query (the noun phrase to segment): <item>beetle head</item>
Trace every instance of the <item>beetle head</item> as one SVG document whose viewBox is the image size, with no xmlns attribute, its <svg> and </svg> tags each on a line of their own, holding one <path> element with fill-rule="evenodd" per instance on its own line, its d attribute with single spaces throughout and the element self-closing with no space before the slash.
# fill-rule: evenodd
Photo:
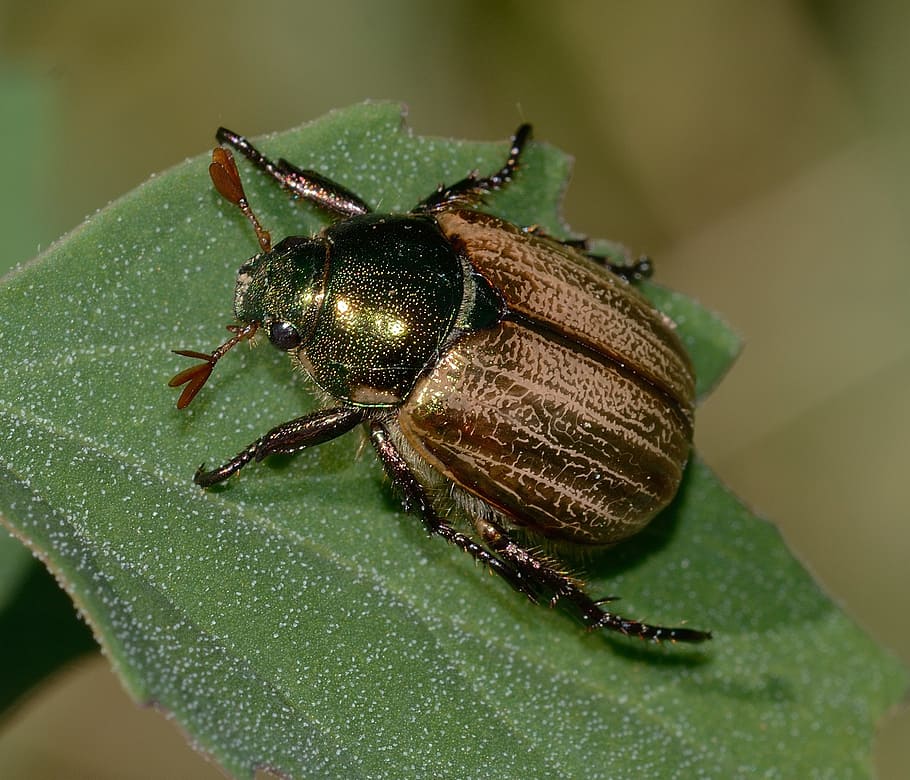
<svg viewBox="0 0 910 780">
<path fill-rule="evenodd" d="M 318 239 L 290 236 L 272 248 L 270 233 L 263 228 L 248 201 L 232 154 L 228 148 L 217 147 L 213 152 L 209 173 L 217 191 L 244 214 L 254 229 L 262 251 L 241 266 L 238 272 L 234 301 L 235 316 L 241 324 L 227 326 L 234 335 L 210 354 L 189 350 L 175 350 L 176 354 L 204 361 L 177 374 L 168 382 L 171 387 L 185 386 L 177 403 L 178 409 L 186 407 L 207 381 L 217 361 L 240 341 L 251 339 L 261 326 L 266 330 L 272 343 L 282 350 L 296 349 L 309 338 L 322 302 L 327 260 L 327 245 Z"/>
<path fill-rule="evenodd" d="M 273 345 L 284 350 L 295 350 L 307 341 L 313 329 L 324 296 L 323 287 L 326 262 L 326 245 L 317 239 L 290 236 L 272 249 L 258 254 L 242 265 L 238 272 L 234 302 L 235 317 L 242 324 L 227 326 L 234 335 L 210 354 L 187 350 L 175 350 L 176 354 L 205 361 L 175 375 L 168 384 L 173 387 L 185 386 L 177 403 L 178 408 L 186 407 L 209 378 L 216 362 L 240 341 L 251 339 L 260 328 L 265 329 Z"/>
<path fill-rule="evenodd" d="M 324 296 L 324 281 L 327 259 L 327 246 L 317 238 L 288 237 L 270 251 L 256 255 L 239 269 L 234 298 L 234 315 L 241 323 L 259 323 L 267 330 L 271 342 L 277 347 L 284 350 L 294 349 L 305 343 L 311 333 Z"/>
</svg>

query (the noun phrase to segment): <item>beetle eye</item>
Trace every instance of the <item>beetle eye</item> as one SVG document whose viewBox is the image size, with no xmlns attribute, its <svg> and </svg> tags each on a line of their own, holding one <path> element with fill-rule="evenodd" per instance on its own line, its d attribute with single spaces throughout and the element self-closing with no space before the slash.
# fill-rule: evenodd
<svg viewBox="0 0 910 780">
<path fill-rule="evenodd" d="M 285 351 L 295 348 L 301 343 L 301 337 L 295 326 L 291 322 L 275 320 L 269 325 L 269 338 L 272 344 L 278 348 Z"/>
</svg>

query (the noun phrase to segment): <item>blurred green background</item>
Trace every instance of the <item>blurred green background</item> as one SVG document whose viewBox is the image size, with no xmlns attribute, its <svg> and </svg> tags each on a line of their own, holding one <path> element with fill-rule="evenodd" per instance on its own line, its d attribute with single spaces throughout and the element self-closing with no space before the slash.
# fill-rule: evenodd
<svg viewBox="0 0 910 780">
<path fill-rule="evenodd" d="M 697 443 L 704 457 L 748 504 L 780 526 L 792 548 L 842 606 L 879 641 L 910 662 L 910 514 L 905 497 L 910 441 L 910 3 L 710 0 L 693 3 L 525 2 L 219 2 L 135 4 L 83 0 L 78 3 L 0 2 L 0 270 L 27 259 L 90 213 L 162 169 L 210 147 L 219 123 L 250 135 L 289 127 L 368 97 L 406 103 L 409 125 L 418 133 L 481 139 L 505 138 L 523 119 L 535 123 L 536 136 L 576 155 L 576 169 L 566 198 L 565 217 L 580 232 L 620 240 L 657 260 L 657 279 L 696 298 L 725 316 L 747 342 L 741 360 L 699 414 Z M 5 777 L 153 778 L 219 776 L 162 717 L 131 703 L 97 655 L 54 677 L 0 723 L 0 763 Z M 910 719 L 905 711 L 885 725 L 874 752 L 881 777 L 901 778 L 910 764 Z"/>
</svg>

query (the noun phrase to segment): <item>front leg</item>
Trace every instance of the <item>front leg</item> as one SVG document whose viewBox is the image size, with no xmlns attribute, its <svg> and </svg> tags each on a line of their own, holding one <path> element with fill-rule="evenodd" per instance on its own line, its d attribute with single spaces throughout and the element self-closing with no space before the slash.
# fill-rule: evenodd
<svg viewBox="0 0 910 780">
<path fill-rule="evenodd" d="M 337 407 L 319 410 L 279 425 L 251 444 L 226 463 L 215 469 L 206 472 L 201 466 L 194 475 L 194 482 L 201 487 L 208 487 L 225 480 L 252 460 L 259 461 L 271 454 L 293 454 L 309 447 L 324 443 L 344 434 L 366 419 L 367 410 L 360 408 Z"/>
<path fill-rule="evenodd" d="M 341 217 L 348 217 L 367 213 L 371 211 L 367 203 L 353 192 L 316 171 L 300 169 L 283 159 L 274 162 L 264 155 L 244 137 L 223 127 L 218 129 L 216 137 L 219 143 L 230 145 L 246 157 L 258 168 L 272 177 L 295 196 L 313 203 Z"/>
</svg>

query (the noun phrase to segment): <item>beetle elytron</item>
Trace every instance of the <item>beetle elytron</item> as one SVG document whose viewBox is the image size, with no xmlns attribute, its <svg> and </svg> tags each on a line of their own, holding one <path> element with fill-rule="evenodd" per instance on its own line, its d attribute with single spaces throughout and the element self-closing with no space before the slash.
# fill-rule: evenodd
<svg viewBox="0 0 910 780">
<path fill-rule="evenodd" d="M 194 481 L 203 488 L 224 480 L 250 462 L 277 453 L 289 454 L 328 441 L 362 424 L 391 481 L 428 529 L 472 555 L 533 600 L 566 603 L 588 627 L 608 629 L 645 639 L 697 642 L 710 638 L 708 631 L 654 626 L 618 616 L 587 595 L 582 584 L 523 543 L 529 539 L 591 547 L 612 544 L 640 531 L 675 495 L 691 444 L 695 384 L 691 366 L 671 323 L 629 285 L 629 278 L 649 273 L 647 261 L 605 268 L 584 254 L 583 245 L 557 242 L 534 228 L 524 229 L 475 210 L 487 193 L 507 185 L 516 172 L 531 126 L 519 127 L 503 168 L 485 178 L 472 173 L 451 186 L 441 186 L 406 214 L 376 214 L 358 196 L 320 174 L 266 158 L 243 137 L 221 128 L 209 173 L 218 191 L 244 213 L 255 230 L 262 250 L 238 269 L 231 338 L 210 354 L 183 350 L 177 353 L 204 361 L 173 377 L 171 386 L 186 385 L 177 404 L 183 409 L 206 382 L 216 362 L 233 346 L 262 330 L 276 347 L 285 351 L 333 401 L 330 406 L 277 426 L 216 470 L 197 470 Z M 295 196 L 317 204 L 337 220 L 313 237 L 290 236 L 274 246 L 248 203 L 229 147 L 233 147 Z M 467 519 L 474 534 L 459 530 L 451 518 Z"/>
</svg>

